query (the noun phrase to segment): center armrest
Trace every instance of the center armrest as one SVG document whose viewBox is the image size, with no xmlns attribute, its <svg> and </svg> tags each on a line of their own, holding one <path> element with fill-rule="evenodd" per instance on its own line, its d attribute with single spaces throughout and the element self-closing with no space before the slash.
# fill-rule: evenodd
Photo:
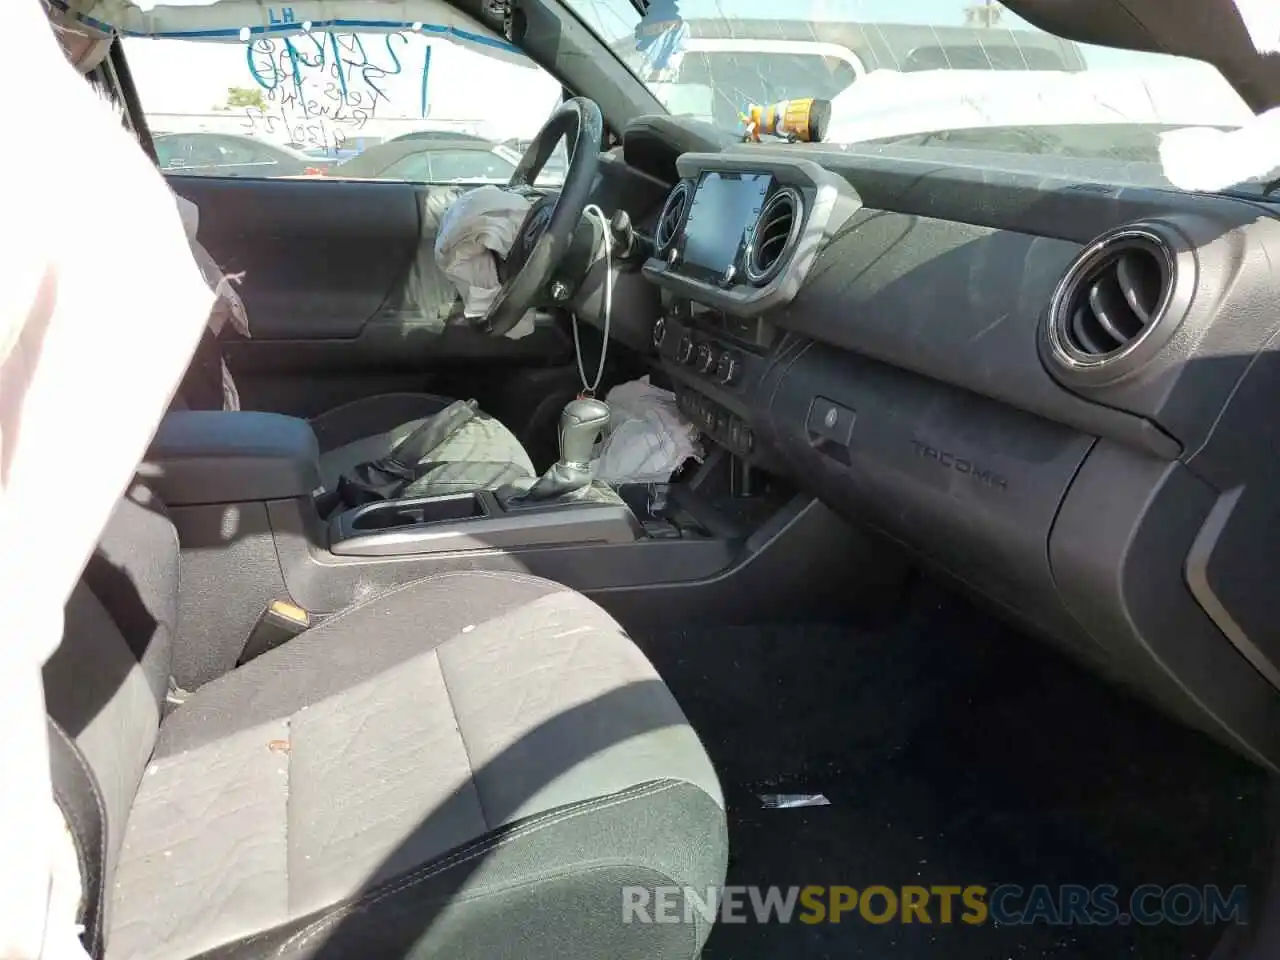
<svg viewBox="0 0 1280 960">
<path fill-rule="evenodd" d="M 308 420 L 263 412 L 174 411 L 164 417 L 139 471 L 169 506 L 275 500 L 311 496 L 321 485 L 318 442 Z"/>
</svg>

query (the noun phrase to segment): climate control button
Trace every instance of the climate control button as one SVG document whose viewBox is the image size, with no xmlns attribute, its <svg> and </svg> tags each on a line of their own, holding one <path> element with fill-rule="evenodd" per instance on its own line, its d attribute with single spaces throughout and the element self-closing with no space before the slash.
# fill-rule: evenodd
<svg viewBox="0 0 1280 960">
<path fill-rule="evenodd" d="M 682 337 L 677 346 L 676 353 L 676 357 L 677 361 L 683 364 L 689 364 L 693 362 L 694 358 L 694 345 L 691 337 L 686 334 Z"/>
<path fill-rule="evenodd" d="M 710 374 L 716 369 L 719 358 L 717 352 L 711 345 L 704 343 L 697 346 L 696 357 L 696 365 L 699 372 L 706 374 Z"/>
<path fill-rule="evenodd" d="M 722 385 L 731 386 L 740 379 L 742 371 L 742 358 L 732 351 L 727 351 L 720 355 L 716 368 L 716 378 Z"/>
<path fill-rule="evenodd" d="M 667 331 L 665 318 L 659 316 L 653 327 L 651 336 L 653 346 L 660 349 L 665 340 Z"/>
</svg>

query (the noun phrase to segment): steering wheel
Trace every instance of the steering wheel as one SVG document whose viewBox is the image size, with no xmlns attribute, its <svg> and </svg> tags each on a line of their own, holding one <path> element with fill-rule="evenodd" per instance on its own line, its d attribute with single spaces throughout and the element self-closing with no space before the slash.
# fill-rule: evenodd
<svg viewBox="0 0 1280 960">
<path fill-rule="evenodd" d="M 532 205 L 517 234 L 515 255 L 508 259 L 508 266 L 520 266 L 506 277 L 483 322 L 483 328 L 491 335 L 500 336 L 510 331 L 536 302 L 567 253 L 592 191 L 599 165 L 599 151 L 603 136 L 603 121 L 600 109 L 593 100 L 577 97 L 565 101 L 552 115 L 531 143 L 511 177 L 509 187 L 529 189 L 561 138 L 568 137 L 569 167 L 559 191 L 553 199 Z"/>
</svg>

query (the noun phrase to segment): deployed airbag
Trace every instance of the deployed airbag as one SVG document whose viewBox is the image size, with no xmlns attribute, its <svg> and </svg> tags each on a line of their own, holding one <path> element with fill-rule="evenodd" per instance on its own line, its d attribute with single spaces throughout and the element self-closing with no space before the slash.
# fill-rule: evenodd
<svg viewBox="0 0 1280 960">
<path fill-rule="evenodd" d="M 457 290 L 463 301 L 464 316 L 473 319 L 484 317 L 501 290 L 496 257 L 507 257 L 532 203 L 527 197 L 496 186 L 483 186 L 462 194 L 456 199 L 442 220 L 435 248 L 437 264 Z M 535 326 L 533 312 L 529 311 L 505 336 L 518 340 L 534 331 Z"/>
</svg>

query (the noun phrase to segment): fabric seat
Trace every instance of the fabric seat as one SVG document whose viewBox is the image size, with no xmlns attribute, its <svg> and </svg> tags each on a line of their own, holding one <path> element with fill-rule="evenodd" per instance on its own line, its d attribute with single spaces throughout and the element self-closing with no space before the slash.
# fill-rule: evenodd
<svg viewBox="0 0 1280 960">
<path fill-rule="evenodd" d="M 623 923 L 626 887 L 673 886 L 701 891 L 724 882 L 727 845 L 723 802 L 715 774 L 697 737 L 647 659 L 600 607 L 564 587 L 530 576 L 471 572 L 446 574 L 373 596 L 206 686 L 159 722 L 176 622 L 177 547 L 172 528 L 154 504 L 123 502 L 67 612 L 66 639 L 44 673 L 50 714 L 72 737 L 97 781 L 108 840 L 101 852 L 81 842 L 81 860 L 103 862 L 106 942 L 90 945 L 108 958 L 285 957 L 665 958 L 697 956 L 710 925 L 699 909 L 679 923 Z"/>
<path fill-rule="evenodd" d="M 360 464 L 383 458 L 428 418 L 453 402 L 447 398 L 424 394 L 396 393 L 370 397 L 344 404 L 311 420 L 321 448 L 321 472 L 326 490 L 336 489 L 337 479 Z M 480 412 L 421 463 L 420 476 L 403 491 L 402 496 L 429 496 L 480 490 L 494 490 L 520 479 L 537 477 L 528 454 L 510 430 L 495 418 Z"/>
</svg>

